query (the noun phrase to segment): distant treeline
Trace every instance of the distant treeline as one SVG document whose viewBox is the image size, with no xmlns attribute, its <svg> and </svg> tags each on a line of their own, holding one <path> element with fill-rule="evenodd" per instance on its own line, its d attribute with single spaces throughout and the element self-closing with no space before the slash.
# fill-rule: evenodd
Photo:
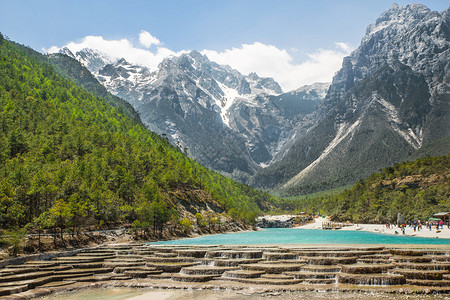
<svg viewBox="0 0 450 300">
<path fill-rule="evenodd" d="M 332 220 L 339 221 L 350 221 L 358 223 L 379 223 L 396 222 L 397 213 L 402 213 L 407 221 L 416 220 L 426 220 L 435 213 L 442 211 L 450 211 L 450 154 L 438 157 L 427 157 L 413 161 L 400 163 L 384 169 L 380 173 L 375 173 L 366 179 L 358 181 L 354 186 L 344 191 L 339 191 L 332 193 L 325 193 L 278 201 L 277 206 L 283 210 L 304 210 L 314 213 L 320 212 L 331 216 Z"/>
</svg>

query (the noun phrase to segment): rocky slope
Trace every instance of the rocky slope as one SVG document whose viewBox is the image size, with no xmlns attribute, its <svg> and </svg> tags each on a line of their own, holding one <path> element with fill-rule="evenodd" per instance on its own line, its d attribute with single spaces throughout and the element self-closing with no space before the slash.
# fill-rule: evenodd
<svg viewBox="0 0 450 300">
<path fill-rule="evenodd" d="M 283 94 L 280 86 L 271 78 L 261 78 L 255 72 L 245 76 L 230 67 L 218 65 L 196 51 L 163 60 L 156 71 L 141 66 L 133 65 L 122 59 L 115 61 L 92 49 L 86 49 L 73 53 L 65 47 L 62 52 L 78 60 L 85 65 L 110 92 L 126 100 L 133 105 L 140 114 L 142 120 L 151 130 L 167 137 L 172 143 L 177 145 L 198 161 L 213 169 L 244 182 L 258 170 L 282 157 L 294 136 L 312 126 L 314 119 L 311 115 L 322 101 L 329 84 L 320 84 L 304 87 L 292 92 Z"/>
<path fill-rule="evenodd" d="M 277 187 L 291 194 L 303 193 L 326 188 L 349 184 L 381 168 L 406 159 L 412 155 L 435 154 L 447 153 L 450 149 L 450 133 L 449 56 L 449 39 L 450 35 L 449 8 L 441 13 L 431 11 L 424 6 L 415 4 L 404 7 L 394 5 L 369 26 L 360 46 L 350 56 L 345 58 L 341 69 L 335 76 L 326 97 L 317 112 L 320 121 L 304 135 L 298 138 L 282 160 L 259 172 L 251 181 L 257 187 Z"/>
</svg>

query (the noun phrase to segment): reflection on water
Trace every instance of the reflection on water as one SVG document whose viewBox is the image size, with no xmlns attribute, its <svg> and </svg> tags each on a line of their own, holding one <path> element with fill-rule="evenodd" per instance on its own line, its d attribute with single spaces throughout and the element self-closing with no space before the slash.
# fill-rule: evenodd
<svg viewBox="0 0 450 300">
<path fill-rule="evenodd" d="M 204 300 L 235 300 L 246 299 L 253 300 L 282 299 L 292 300 L 297 299 L 320 300 L 349 300 L 353 299 L 376 300 L 392 299 L 397 300 L 403 299 L 416 300 L 426 300 L 449 299 L 439 295 L 403 295 L 364 293 L 315 292 L 260 292 L 225 291 L 211 290 L 180 290 L 160 289 L 107 288 L 99 289 L 85 290 L 78 292 L 56 295 L 49 297 L 45 299 L 58 300 L 120 300 L 124 299 L 135 300 L 142 300 L 146 299 L 157 300 L 185 300 L 189 299 Z"/>
</svg>

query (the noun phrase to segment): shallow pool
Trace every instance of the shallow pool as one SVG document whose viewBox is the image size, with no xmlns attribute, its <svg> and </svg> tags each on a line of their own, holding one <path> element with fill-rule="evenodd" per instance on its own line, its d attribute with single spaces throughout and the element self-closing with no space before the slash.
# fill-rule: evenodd
<svg viewBox="0 0 450 300">
<path fill-rule="evenodd" d="M 271 228 L 258 231 L 209 235 L 193 238 L 156 242 L 151 244 L 169 244 L 192 245 L 204 245 L 208 244 L 212 245 L 229 244 L 439 244 L 450 245 L 450 239 L 427 238 L 404 236 L 398 236 L 383 234 L 360 231 L 345 231 L 333 230 L 333 231 L 314 229 Z"/>
</svg>

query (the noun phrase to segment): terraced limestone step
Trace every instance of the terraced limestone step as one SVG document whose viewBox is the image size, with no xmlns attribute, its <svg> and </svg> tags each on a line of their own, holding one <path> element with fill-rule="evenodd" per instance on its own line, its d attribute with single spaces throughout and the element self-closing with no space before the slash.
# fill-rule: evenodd
<svg viewBox="0 0 450 300">
<path fill-rule="evenodd" d="M 26 273 L 34 272 L 38 272 L 40 269 L 37 267 L 25 267 L 23 268 L 10 268 L 0 269 L 0 276 L 5 276 L 21 274 Z"/>
<path fill-rule="evenodd" d="M 212 251 L 208 251 L 205 256 L 205 258 L 213 258 L 222 257 L 232 259 L 243 259 L 241 258 L 249 259 L 253 259 L 262 258 L 263 251 L 261 250 L 244 250 L 240 251 L 236 250 L 224 250 L 226 251 L 219 250 L 216 250 Z"/>
<path fill-rule="evenodd" d="M 141 258 L 134 258 L 128 259 L 118 258 L 116 259 L 109 259 L 104 261 L 104 263 L 143 263 L 145 264 L 146 262 L 147 261 Z"/>
<path fill-rule="evenodd" d="M 164 272 L 160 274 L 151 274 L 147 276 L 147 278 L 152 279 L 171 279 L 174 274 L 172 273 L 168 273 Z"/>
<path fill-rule="evenodd" d="M 20 265 L 12 266 L 14 265 L 7 266 L 11 268 L 11 267 L 24 268 L 32 266 L 33 267 L 50 267 L 57 266 L 58 264 L 58 263 L 51 261 L 38 261 L 32 260 L 30 261 L 26 261 L 24 264 Z"/>
<path fill-rule="evenodd" d="M 430 259 L 435 262 L 449 262 L 450 264 L 450 255 L 443 255 L 441 256 L 429 256 Z"/>
<path fill-rule="evenodd" d="M 389 253 L 393 255 L 400 256 L 421 256 L 426 255 L 427 252 L 422 250 L 403 249 L 389 249 Z"/>
<path fill-rule="evenodd" d="M 95 258 L 102 259 L 98 261 L 100 261 L 104 260 L 111 259 L 115 258 L 117 256 L 114 254 L 103 255 L 101 252 L 102 255 L 98 255 L 97 253 L 81 253 L 83 254 L 78 254 L 75 256 L 71 256 L 71 258 L 79 258 L 77 259 L 86 258 Z"/>
<path fill-rule="evenodd" d="M 322 272 L 335 273 L 340 272 L 341 268 L 339 266 L 321 265 L 305 265 L 300 268 L 300 271 L 313 272 Z"/>
<path fill-rule="evenodd" d="M 20 274 L 5 276 L 0 277 L 0 283 L 7 282 L 14 282 L 26 280 L 39 278 L 41 277 L 45 277 L 53 275 L 54 271 L 41 271 L 37 272 L 33 272 Z"/>
<path fill-rule="evenodd" d="M 324 257 L 358 257 L 372 255 L 378 254 L 381 252 L 375 251 L 292 251 L 295 252 L 298 256 L 307 257 L 313 257 L 317 256 Z"/>
<path fill-rule="evenodd" d="M 76 283 L 75 281 L 53 281 L 48 283 L 47 283 L 39 287 L 46 289 L 44 288 L 54 288 L 59 287 L 72 285 Z"/>
<path fill-rule="evenodd" d="M 415 263 L 428 263 L 432 261 L 433 260 L 429 257 L 425 256 L 393 256 L 388 259 L 392 262 L 396 262 Z"/>
<path fill-rule="evenodd" d="M 91 276 L 86 276 L 76 277 L 68 279 L 68 282 L 98 282 L 111 280 L 112 276 L 110 275 L 89 275 Z"/>
<path fill-rule="evenodd" d="M 260 262 L 263 259 L 231 259 L 219 258 L 215 258 L 209 259 L 211 258 L 205 258 L 200 261 L 202 265 L 220 266 L 233 267 L 240 266 L 238 265 L 245 264 L 251 264 Z"/>
<path fill-rule="evenodd" d="M 392 264 L 353 264 L 351 265 L 342 265 L 341 268 L 341 272 L 345 273 L 356 274 L 362 274 L 381 273 L 385 273 L 389 270 L 394 268 L 395 266 Z"/>
<path fill-rule="evenodd" d="M 198 261 L 200 260 L 195 258 L 189 257 L 164 257 L 148 256 L 150 257 L 145 257 L 145 259 L 147 262 L 154 263 L 178 263 L 191 262 Z"/>
<path fill-rule="evenodd" d="M 339 273 L 337 276 L 337 283 L 356 285 L 380 285 L 384 286 L 393 285 L 402 285 L 406 283 L 406 279 L 403 275 L 395 274 L 357 274 Z"/>
<path fill-rule="evenodd" d="M 260 276 L 260 278 L 267 279 L 285 280 L 297 279 L 293 277 L 295 276 L 284 274 L 264 274 Z"/>
<path fill-rule="evenodd" d="M 135 270 L 140 271 L 153 271 L 158 273 L 162 273 L 162 271 L 157 269 L 153 267 L 141 266 L 137 266 L 139 267 L 118 267 L 114 268 L 113 272 L 117 274 L 124 273 L 122 272 Z"/>
<path fill-rule="evenodd" d="M 133 254 L 144 256 L 146 256 L 153 255 L 154 253 L 154 251 L 148 250 L 138 250 L 136 251 L 137 250 L 133 251 Z"/>
<path fill-rule="evenodd" d="M 10 287 L 0 288 L 0 296 L 7 296 L 27 291 L 28 289 L 27 285 L 20 285 L 18 286 L 14 286 Z"/>
<path fill-rule="evenodd" d="M 297 259 L 298 257 L 298 255 L 294 253 L 280 252 L 263 252 L 262 257 L 264 259 L 268 261 L 286 260 L 290 260 Z"/>
<path fill-rule="evenodd" d="M 178 255 L 177 254 L 172 252 L 168 253 L 162 252 L 154 252 L 154 254 L 153 255 L 157 257 L 178 257 Z"/>
<path fill-rule="evenodd" d="M 54 272 L 54 275 L 58 275 L 62 276 L 76 274 L 92 273 L 96 274 L 105 273 L 109 273 L 113 271 L 113 268 L 107 268 L 103 267 L 105 268 L 97 268 L 77 269 L 71 269 L 62 271 L 58 271 Z"/>
<path fill-rule="evenodd" d="M 78 252 L 81 253 L 88 253 L 86 252 L 93 253 L 105 253 L 114 254 L 117 252 L 113 249 L 101 248 L 100 246 L 100 248 L 96 248 L 87 250 L 83 252 Z"/>
<path fill-rule="evenodd" d="M 111 245 L 105 245 L 105 249 L 112 250 L 129 250 L 138 245 L 134 244 L 113 244 Z"/>
<path fill-rule="evenodd" d="M 431 249 L 422 249 L 424 250 L 420 250 L 425 254 L 422 255 L 431 256 L 446 256 L 450 255 L 450 251 L 438 249 L 435 250 Z"/>
<path fill-rule="evenodd" d="M 111 275 L 111 280 L 117 280 L 121 281 L 130 280 L 132 279 L 132 277 L 121 274 L 117 274 L 119 275 Z"/>
<path fill-rule="evenodd" d="M 394 269 L 389 271 L 394 274 L 400 274 L 404 276 L 405 278 L 409 279 L 430 280 L 442 280 L 444 274 L 448 274 L 448 270 L 421 270 L 401 269 Z"/>
<path fill-rule="evenodd" d="M 370 264 L 385 264 L 392 263 L 392 261 L 388 259 L 370 258 L 359 258 L 358 260 L 357 258 L 357 263 Z"/>
<path fill-rule="evenodd" d="M 228 271 L 236 270 L 239 268 L 237 267 L 221 267 L 209 266 L 199 265 L 201 266 L 196 266 L 184 267 L 180 270 L 180 274 L 189 275 L 220 275 L 225 272 Z"/>
<path fill-rule="evenodd" d="M 201 258 L 205 257 L 205 255 L 208 250 L 206 249 L 183 249 L 179 250 L 174 250 L 174 252 L 176 252 L 179 258 L 180 257 L 188 257 Z"/>
<path fill-rule="evenodd" d="M 76 254 L 76 256 L 85 256 L 92 257 L 96 256 L 101 257 L 114 257 L 115 255 L 116 254 L 112 251 L 98 252 L 91 251 L 87 251 L 89 252 L 81 252 Z"/>
<path fill-rule="evenodd" d="M 59 264 L 72 264 L 81 263 L 98 262 L 102 262 L 104 259 L 101 257 L 93 256 L 95 257 L 83 256 L 71 256 L 69 257 L 58 257 L 51 260 L 51 261 L 56 263 Z"/>
<path fill-rule="evenodd" d="M 319 257 L 300 257 L 301 260 L 303 260 L 307 261 L 307 263 L 315 265 L 329 265 L 348 264 L 352 264 L 356 263 L 357 259 L 357 257 L 323 257 L 317 256 Z"/>
<path fill-rule="evenodd" d="M 402 269 L 425 270 L 446 270 L 450 271 L 450 263 L 418 263 L 414 264 L 408 263 L 396 263 L 394 264 L 397 268 Z"/>
<path fill-rule="evenodd" d="M 44 276 L 46 277 L 41 277 L 32 279 L 16 281 L 12 282 L 6 282 L 0 283 L 0 288 L 5 288 L 17 286 L 21 286 L 26 285 L 28 289 L 32 289 L 38 286 L 40 286 L 52 281 L 54 281 L 53 280 L 52 276 Z"/>
<path fill-rule="evenodd" d="M 156 253 L 172 253 L 173 249 L 173 247 L 167 246 L 154 246 L 150 245 L 149 248 L 149 250 L 154 251 Z"/>
<path fill-rule="evenodd" d="M 256 286 L 259 285 L 292 285 L 297 284 L 302 282 L 302 280 L 294 279 L 274 279 L 254 278 L 227 278 L 227 280 L 228 280 L 241 283 L 251 284 Z"/>
<path fill-rule="evenodd" d="M 418 286 L 441 287 L 450 287 L 450 280 L 424 280 L 412 279 L 408 279 L 406 280 L 407 284 Z"/>
<path fill-rule="evenodd" d="M 132 254 L 122 254 L 120 255 L 115 255 L 113 259 L 142 259 L 144 258 L 140 255 Z"/>
<path fill-rule="evenodd" d="M 292 252 L 291 249 L 278 247 L 269 246 L 265 247 L 263 246 L 259 247 L 255 247 L 249 246 L 250 247 L 246 247 L 234 248 L 230 250 L 234 250 L 238 251 L 240 250 L 253 251 L 274 252 Z"/>
<path fill-rule="evenodd" d="M 303 264 L 244 264 L 240 265 L 240 267 L 245 270 L 258 271 L 264 271 L 265 273 L 274 274 L 280 274 L 284 272 L 291 271 L 298 271 L 305 265 Z"/>
<path fill-rule="evenodd" d="M 213 280 L 213 279 L 218 276 L 212 275 L 195 275 L 177 274 L 173 274 L 171 278 L 172 280 L 180 282 L 205 282 Z"/>
<path fill-rule="evenodd" d="M 197 263 L 147 263 L 146 266 L 155 268 L 164 271 L 162 272 L 172 273 L 176 273 L 180 272 L 181 269 L 185 267 L 189 267 L 194 266 L 199 264 Z"/>
<path fill-rule="evenodd" d="M 259 271 L 239 270 L 234 270 L 232 271 L 228 271 L 224 272 L 222 277 L 227 278 L 257 278 L 266 273 L 263 271 Z"/>
<path fill-rule="evenodd" d="M 104 264 L 103 262 L 103 267 L 108 268 L 124 267 L 139 266 L 145 266 L 146 264 L 146 262 L 105 262 Z"/>
<path fill-rule="evenodd" d="M 297 259 L 279 259 L 281 260 L 267 261 L 261 261 L 258 263 L 263 264 L 305 264 L 309 263 L 305 260 Z"/>
<path fill-rule="evenodd" d="M 79 263 L 73 264 L 67 267 L 70 267 L 80 269 L 85 269 L 98 268 L 102 268 L 104 263 L 102 262 L 96 262 L 92 263 Z"/>
<path fill-rule="evenodd" d="M 78 273 L 69 274 L 59 275 L 53 275 L 52 278 L 55 281 L 59 281 L 70 280 L 73 278 L 83 277 L 88 276 L 93 276 L 96 274 L 92 272 L 80 272 Z"/>
<path fill-rule="evenodd" d="M 153 275 L 160 274 L 163 272 L 160 270 L 127 270 L 123 272 L 124 275 L 129 276 L 133 278 L 146 278 L 147 276 L 152 274 Z"/>
<path fill-rule="evenodd" d="M 332 284 L 336 283 L 336 279 L 304 279 L 306 280 L 302 281 L 302 284 Z"/>
<path fill-rule="evenodd" d="M 73 269 L 73 265 L 58 265 L 60 266 L 48 267 L 39 268 L 39 271 L 63 271 Z"/>
<path fill-rule="evenodd" d="M 380 259 L 386 259 L 386 260 L 390 258 L 392 256 L 389 253 L 387 254 L 382 254 L 366 255 L 359 255 L 358 257 L 361 259 L 367 258 Z"/>
<path fill-rule="evenodd" d="M 334 272 L 311 272 L 300 271 L 296 272 L 285 272 L 284 274 L 288 275 L 293 276 L 294 279 L 335 279 L 338 273 Z"/>
</svg>

